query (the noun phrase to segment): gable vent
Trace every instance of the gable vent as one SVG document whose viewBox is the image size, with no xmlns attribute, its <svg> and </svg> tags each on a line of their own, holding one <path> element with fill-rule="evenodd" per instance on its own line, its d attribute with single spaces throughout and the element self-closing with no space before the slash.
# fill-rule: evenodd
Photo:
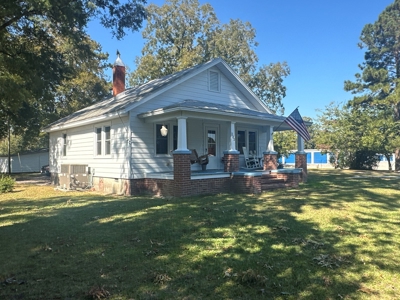
<svg viewBox="0 0 400 300">
<path fill-rule="evenodd" d="M 219 73 L 214 71 L 210 71 L 209 74 L 209 89 L 210 91 L 219 92 L 220 90 L 220 75 Z"/>
</svg>

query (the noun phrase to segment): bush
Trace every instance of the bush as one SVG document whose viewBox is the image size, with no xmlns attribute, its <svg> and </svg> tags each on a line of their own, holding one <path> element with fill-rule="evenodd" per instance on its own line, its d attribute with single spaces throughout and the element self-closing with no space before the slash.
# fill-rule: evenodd
<svg viewBox="0 0 400 300">
<path fill-rule="evenodd" d="M 376 153 L 375 151 L 365 150 L 361 150 L 355 152 L 353 157 L 349 165 L 350 169 L 357 170 L 371 170 L 377 167 L 379 161 L 379 157 Z"/>
<path fill-rule="evenodd" d="M 0 194 L 3 193 L 10 192 L 12 191 L 14 187 L 15 181 L 11 176 L 7 175 L 1 175 L 0 180 Z"/>
<path fill-rule="evenodd" d="M 377 167 L 379 161 L 379 157 L 375 151 L 365 150 L 358 150 L 354 152 L 346 151 L 341 151 L 334 154 L 331 154 L 330 159 L 330 163 L 336 168 L 342 169 L 347 168 L 354 170 L 371 170 Z"/>
</svg>

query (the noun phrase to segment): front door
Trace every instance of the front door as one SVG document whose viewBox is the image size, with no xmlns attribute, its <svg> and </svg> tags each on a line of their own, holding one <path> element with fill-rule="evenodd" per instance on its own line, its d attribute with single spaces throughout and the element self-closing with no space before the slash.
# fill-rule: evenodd
<svg viewBox="0 0 400 300">
<path fill-rule="evenodd" d="M 220 158 L 221 160 L 219 153 L 219 136 L 218 127 L 216 126 L 206 126 L 206 131 L 205 129 L 206 134 L 205 139 L 206 152 L 209 156 L 209 163 L 207 167 L 207 169 L 219 169 L 220 167 Z"/>
</svg>

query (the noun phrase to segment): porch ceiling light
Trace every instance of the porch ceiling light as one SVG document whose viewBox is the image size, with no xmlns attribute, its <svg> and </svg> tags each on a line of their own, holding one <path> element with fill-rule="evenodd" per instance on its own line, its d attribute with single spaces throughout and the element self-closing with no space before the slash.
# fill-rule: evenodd
<svg viewBox="0 0 400 300">
<path fill-rule="evenodd" d="M 160 130 L 160 132 L 163 137 L 167 136 L 168 132 L 168 130 L 163 124 Z"/>
</svg>

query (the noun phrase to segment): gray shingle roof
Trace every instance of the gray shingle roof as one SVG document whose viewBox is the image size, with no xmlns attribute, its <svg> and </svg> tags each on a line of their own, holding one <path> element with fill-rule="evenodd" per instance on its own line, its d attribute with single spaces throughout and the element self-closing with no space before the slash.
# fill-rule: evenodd
<svg viewBox="0 0 400 300">
<path fill-rule="evenodd" d="M 123 112 L 130 105 L 140 101 L 166 86 L 188 74 L 202 67 L 215 61 L 215 60 L 172 74 L 161 78 L 152 80 L 144 84 L 137 87 L 129 88 L 115 97 L 111 97 L 80 110 L 73 113 L 48 125 L 44 130 L 57 126 L 66 125 L 72 123 L 105 115 L 114 114 L 118 112 Z"/>
</svg>

